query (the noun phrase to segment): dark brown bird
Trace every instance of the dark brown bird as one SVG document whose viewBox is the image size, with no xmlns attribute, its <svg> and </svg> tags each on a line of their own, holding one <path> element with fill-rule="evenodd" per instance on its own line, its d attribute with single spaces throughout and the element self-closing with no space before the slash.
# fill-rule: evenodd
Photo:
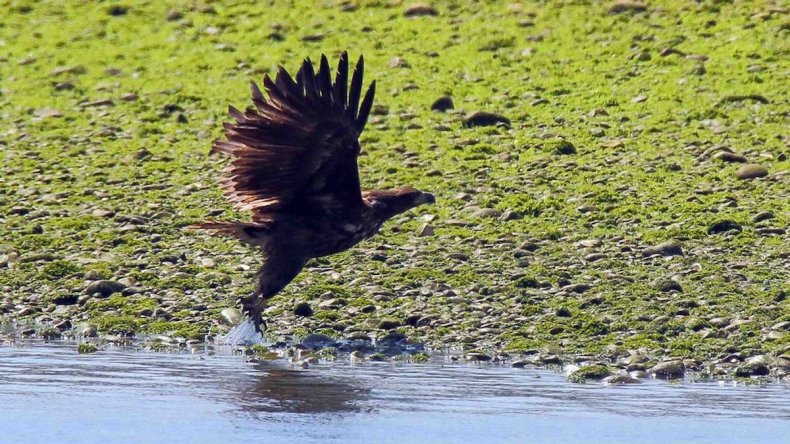
<svg viewBox="0 0 790 444">
<path fill-rule="evenodd" d="M 229 112 L 236 122 L 223 124 L 227 140 L 216 140 L 211 150 L 233 157 L 221 183 L 226 195 L 237 209 L 251 212 L 253 222 L 204 222 L 192 227 L 234 237 L 261 249 L 264 255 L 264 264 L 256 275 L 258 281 L 255 292 L 239 301 L 259 333 L 265 301 L 277 294 L 294 279 L 310 259 L 341 252 L 376 234 L 386 220 L 422 204 L 435 202 L 434 195 L 405 186 L 389 190 L 361 191 L 357 160 L 360 150 L 358 139 L 365 126 L 374 98 L 375 82 L 371 83 L 362 99 L 364 62 L 360 56 L 349 82 L 349 63 L 347 53 L 342 53 L 333 84 L 327 57 L 322 55 L 318 73 L 307 58 L 294 79 L 281 67 L 273 81 L 267 74 L 263 80 L 266 98 L 254 81 L 251 86 L 253 106 L 242 112 L 229 106 Z"/>
</svg>

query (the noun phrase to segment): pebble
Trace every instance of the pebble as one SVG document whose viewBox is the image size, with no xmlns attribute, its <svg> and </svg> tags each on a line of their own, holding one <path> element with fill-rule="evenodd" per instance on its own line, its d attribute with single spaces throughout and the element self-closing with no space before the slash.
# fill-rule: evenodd
<svg viewBox="0 0 790 444">
<path fill-rule="evenodd" d="M 92 216 L 102 218 L 107 218 L 111 217 L 115 214 L 113 211 L 97 208 L 92 211 Z"/>
<path fill-rule="evenodd" d="M 419 229 L 417 234 L 421 237 L 427 237 L 434 236 L 434 231 L 433 227 L 429 224 L 428 223 L 424 223 Z"/>
<path fill-rule="evenodd" d="M 737 367 L 735 371 L 735 375 L 739 377 L 762 376 L 768 375 L 770 371 L 768 367 L 765 363 L 761 362 L 751 362 Z"/>
<path fill-rule="evenodd" d="M 473 216 L 478 217 L 488 217 L 497 218 L 501 216 L 502 212 L 496 209 L 492 208 L 479 208 L 472 213 Z"/>
<path fill-rule="evenodd" d="M 431 106 L 431 110 L 443 112 L 449 110 L 454 109 L 454 104 L 453 100 L 451 96 L 446 95 L 441 97 L 440 97 L 433 102 Z"/>
<path fill-rule="evenodd" d="M 202 258 L 201 257 L 200 262 L 202 266 L 208 268 L 212 268 L 216 266 L 216 262 L 211 258 Z"/>
<path fill-rule="evenodd" d="M 490 126 L 501 125 L 507 128 L 511 128 L 511 121 L 507 118 L 499 114 L 482 111 L 478 111 L 465 118 L 462 125 L 467 128 L 482 126 Z"/>
<path fill-rule="evenodd" d="M 571 311 L 568 308 L 564 307 L 560 307 L 562 308 L 557 309 L 555 313 L 556 317 L 571 317 L 572 315 Z"/>
<path fill-rule="evenodd" d="M 671 240 L 654 246 L 646 248 L 643 252 L 643 256 L 661 255 L 663 256 L 684 255 L 681 243 L 675 240 Z"/>
<path fill-rule="evenodd" d="M 605 384 L 615 385 L 636 384 L 642 383 L 638 379 L 630 375 L 622 374 L 612 375 L 607 377 L 602 380 Z"/>
<path fill-rule="evenodd" d="M 713 158 L 721 160 L 725 162 L 734 163 L 744 163 L 748 160 L 746 158 L 740 155 L 731 152 L 725 151 L 718 151 L 713 157 Z"/>
<path fill-rule="evenodd" d="M 109 98 L 105 98 L 103 99 L 99 99 L 92 101 L 87 102 L 80 104 L 84 107 L 91 107 L 110 106 L 114 104 L 113 100 Z"/>
<path fill-rule="evenodd" d="M 461 253 L 449 253 L 447 257 L 451 259 L 463 261 L 467 261 L 469 260 L 469 256 L 467 254 Z"/>
<path fill-rule="evenodd" d="M 558 140 L 549 145 L 549 147 L 554 154 L 567 155 L 576 154 L 577 150 L 575 146 L 570 142 L 566 140 Z"/>
<path fill-rule="evenodd" d="M 685 366 L 681 360 L 672 360 L 670 361 L 665 361 L 657 364 L 649 369 L 648 372 L 661 379 L 674 379 L 683 378 L 685 371 Z"/>
<path fill-rule="evenodd" d="M 720 220 L 711 225 L 708 229 L 708 234 L 717 234 L 729 231 L 742 231 L 742 228 L 740 224 L 734 221 L 730 220 Z"/>
<path fill-rule="evenodd" d="M 313 315 L 313 310 L 309 303 L 305 301 L 301 301 L 294 306 L 293 313 L 297 316 L 305 317 L 309 317 Z"/>
<path fill-rule="evenodd" d="M 68 320 L 62 320 L 62 321 L 54 323 L 53 326 L 57 329 L 62 332 L 68 330 L 72 328 L 72 323 Z"/>
<path fill-rule="evenodd" d="M 87 338 L 90 337 L 98 337 L 98 329 L 96 325 L 85 323 L 80 323 L 76 328 L 76 332 L 79 337 Z"/>
<path fill-rule="evenodd" d="M 585 256 L 584 259 L 589 262 L 594 262 L 603 259 L 607 257 L 607 255 L 602 253 L 592 253 Z"/>
<path fill-rule="evenodd" d="M 576 284 L 572 284 L 566 285 L 560 288 L 563 291 L 577 293 L 583 293 L 593 287 L 589 284 L 581 283 Z"/>
<path fill-rule="evenodd" d="M 465 354 L 466 361 L 467 360 L 473 362 L 486 362 L 491 360 L 492 359 L 489 355 L 479 352 L 470 352 Z"/>
<path fill-rule="evenodd" d="M 33 111 L 34 115 L 40 118 L 56 118 L 64 116 L 59 110 L 52 108 L 40 108 L 42 109 L 37 109 Z"/>
<path fill-rule="evenodd" d="M 392 68 L 407 68 L 410 66 L 406 60 L 401 57 L 396 56 L 389 60 L 388 66 Z"/>
<path fill-rule="evenodd" d="M 332 347 L 336 346 L 337 342 L 333 339 L 325 335 L 319 334 L 310 334 L 305 336 L 301 342 L 301 345 L 307 348 L 314 349 L 319 349 L 328 347 Z"/>
<path fill-rule="evenodd" d="M 605 365 L 597 364 L 587 366 L 579 368 L 569 374 L 568 379 L 569 381 L 578 383 L 587 381 L 588 380 L 601 380 L 610 375 L 610 370 Z"/>
<path fill-rule="evenodd" d="M 518 220 L 523 219 L 524 216 L 520 213 L 515 211 L 509 210 L 505 210 L 502 214 L 500 218 L 501 220 L 508 221 Z"/>
<path fill-rule="evenodd" d="M 396 328 L 402 325 L 402 322 L 393 318 L 386 318 L 379 321 L 377 328 L 383 330 L 388 330 Z"/>
<path fill-rule="evenodd" d="M 429 16 L 437 16 L 439 13 L 434 7 L 429 4 L 425 3 L 414 3 L 406 7 L 404 11 L 404 16 L 408 17 Z"/>
<path fill-rule="evenodd" d="M 608 12 L 611 15 L 627 13 L 631 12 L 632 13 L 643 12 L 647 9 L 646 5 L 629 0 L 621 0 L 614 3 L 609 7 Z"/>
<path fill-rule="evenodd" d="M 589 134 L 593 137 L 601 137 L 605 136 L 605 130 L 601 128 L 595 127 L 597 128 L 592 128 L 588 130 Z"/>
<path fill-rule="evenodd" d="M 107 297 L 116 292 L 120 292 L 126 288 L 122 283 L 116 281 L 108 280 L 99 280 L 91 283 L 85 288 L 85 293 L 89 295 L 99 294 L 103 297 Z"/>
<path fill-rule="evenodd" d="M 754 216 L 752 220 L 752 221 L 756 223 L 772 219 L 775 217 L 773 212 L 769 211 L 761 211 L 761 212 Z"/>
<path fill-rule="evenodd" d="M 658 279 L 654 284 L 655 288 L 663 292 L 682 292 L 683 290 L 681 284 L 671 279 Z"/>
<path fill-rule="evenodd" d="M 746 164 L 741 167 L 735 172 L 735 176 L 739 179 L 744 180 L 748 180 L 756 178 L 763 177 L 768 175 L 768 170 L 764 167 L 760 165 L 756 164 Z"/>
</svg>

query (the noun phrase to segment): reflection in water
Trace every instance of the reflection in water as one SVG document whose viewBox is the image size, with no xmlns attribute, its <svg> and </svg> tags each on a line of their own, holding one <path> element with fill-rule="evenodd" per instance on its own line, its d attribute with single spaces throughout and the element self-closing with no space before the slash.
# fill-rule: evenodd
<svg viewBox="0 0 790 444">
<path fill-rule="evenodd" d="M 259 363 L 254 366 L 259 374 L 241 386 L 236 400 L 243 410 L 250 412 L 263 412 L 280 413 L 287 412 L 304 414 L 357 412 L 361 410 L 362 401 L 367 400 L 370 394 L 370 388 L 351 385 L 354 379 L 323 378 L 313 372 L 294 370 L 281 368 L 283 363 Z"/>
<path fill-rule="evenodd" d="M 92 355 L 77 355 L 74 346 L 35 344 L 24 347 L 0 347 L 0 442 L 83 442 L 261 442 L 343 443 L 348 442 L 525 442 L 525 437 L 539 437 L 541 442 L 776 442 L 775 437 L 790 435 L 790 388 L 779 383 L 761 387 L 724 387 L 714 383 L 686 383 L 675 385 L 656 380 L 628 387 L 568 384 L 562 374 L 489 365 L 482 366 L 445 362 L 440 358 L 428 364 L 370 363 L 351 365 L 346 359 L 301 370 L 282 360 L 247 364 L 241 356 L 230 355 L 143 353 L 119 349 L 106 350 Z"/>
</svg>

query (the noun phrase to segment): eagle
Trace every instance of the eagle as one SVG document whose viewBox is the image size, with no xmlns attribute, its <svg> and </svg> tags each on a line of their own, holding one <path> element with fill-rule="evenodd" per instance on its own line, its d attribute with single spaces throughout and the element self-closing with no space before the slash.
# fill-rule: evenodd
<svg viewBox="0 0 790 444">
<path fill-rule="evenodd" d="M 357 159 L 361 150 L 359 139 L 370 114 L 375 92 L 375 81 L 370 84 L 363 97 L 364 59 L 359 57 L 349 81 L 349 57 L 345 51 L 341 56 L 333 82 L 327 57 L 322 55 L 317 72 L 309 58 L 305 60 L 294 78 L 281 66 L 273 80 L 267 73 L 263 79 L 264 94 L 255 82 L 251 82 L 252 106 L 242 112 L 230 105 L 229 112 L 234 121 L 224 124 L 225 140 L 216 140 L 210 151 L 232 157 L 220 183 L 225 195 L 235 208 L 251 214 L 251 222 L 229 221 L 206 221 L 189 227 L 235 238 L 261 251 L 264 258 L 262 266 L 255 276 L 257 282 L 254 293 L 238 300 L 255 334 L 259 335 L 265 326 L 262 313 L 267 301 L 287 286 L 300 272 L 310 259 L 339 253 L 376 234 L 388 219 L 423 204 L 435 204 L 435 195 L 407 186 L 383 190 L 361 190 Z"/>
</svg>

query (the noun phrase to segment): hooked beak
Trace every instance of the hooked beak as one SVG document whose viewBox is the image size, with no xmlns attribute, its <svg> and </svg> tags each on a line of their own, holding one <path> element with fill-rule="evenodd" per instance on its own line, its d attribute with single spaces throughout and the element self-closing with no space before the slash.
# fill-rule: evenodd
<svg viewBox="0 0 790 444">
<path fill-rule="evenodd" d="M 415 202 L 419 205 L 424 204 L 435 204 L 436 200 L 434 195 L 430 193 L 428 193 L 422 192 L 417 198 Z"/>
</svg>

